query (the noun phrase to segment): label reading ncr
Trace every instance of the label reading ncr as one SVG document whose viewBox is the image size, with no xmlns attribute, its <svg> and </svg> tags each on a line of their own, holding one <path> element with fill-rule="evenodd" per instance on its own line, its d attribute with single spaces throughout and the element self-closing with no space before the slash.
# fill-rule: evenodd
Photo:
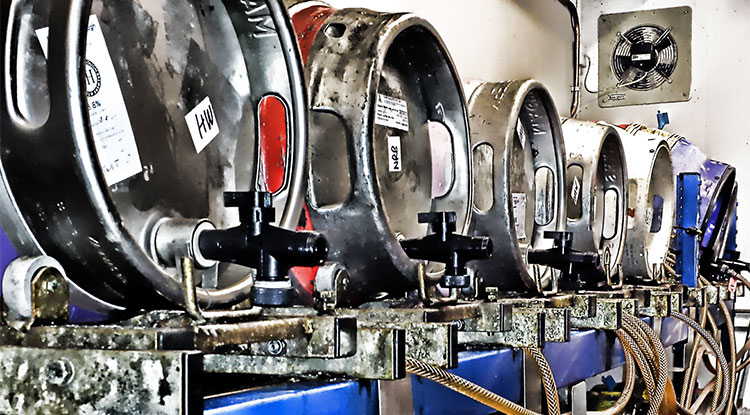
<svg viewBox="0 0 750 415">
<path fill-rule="evenodd" d="M 99 163 L 108 186 L 118 183 L 142 171 L 140 156 L 116 73 L 100 26 L 96 15 L 90 15 L 87 30 L 86 63 L 84 73 L 90 123 Z M 49 28 L 40 28 L 36 33 L 44 54 L 48 57 L 48 44 Z"/>
<path fill-rule="evenodd" d="M 211 103 L 209 97 L 206 97 L 194 108 L 185 116 L 185 119 L 197 153 L 201 152 L 219 133 L 219 128 L 212 104 Z"/>
</svg>

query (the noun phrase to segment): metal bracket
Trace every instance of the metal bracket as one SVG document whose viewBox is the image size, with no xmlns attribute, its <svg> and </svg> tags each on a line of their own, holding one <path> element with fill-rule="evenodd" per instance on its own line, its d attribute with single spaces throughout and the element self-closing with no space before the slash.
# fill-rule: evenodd
<svg viewBox="0 0 750 415">
<path fill-rule="evenodd" d="M 62 266 L 53 258 L 46 256 L 21 257 L 12 261 L 4 271 L 2 282 L 3 304 L 3 316 L 7 324 L 17 330 L 25 330 L 36 324 L 48 324 L 63 323 L 68 320 L 69 310 L 69 287 Z"/>
<path fill-rule="evenodd" d="M 185 351 L 60 350 L 2 346 L 0 352 L 3 363 L 0 367 L 0 397 L 0 413 L 16 413 L 50 415 L 65 413 L 136 413 L 162 415 L 182 414 L 195 415 L 203 413 L 203 397 L 198 386 L 192 383 L 201 379 L 201 353 Z"/>
<path fill-rule="evenodd" d="M 516 347 L 543 347 L 546 339 L 545 332 L 545 322 L 546 314 L 543 309 L 523 307 L 513 309 L 512 323 L 510 331 L 503 332 L 485 331 L 458 331 L 458 338 L 459 344 L 470 346 L 482 346 L 495 347 L 499 346 Z"/>
<path fill-rule="evenodd" d="M 388 380 L 399 379 L 405 377 L 406 335 L 404 330 L 361 327 L 356 331 L 357 353 L 353 356 L 334 359 L 322 358 L 303 358 L 284 356 L 264 356 L 209 354 L 204 356 L 204 371 L 214 373 L 233 373 L 282 376 L 318 376 L 322 373 L 343 375 L 358 378 Z"/>
</svg>

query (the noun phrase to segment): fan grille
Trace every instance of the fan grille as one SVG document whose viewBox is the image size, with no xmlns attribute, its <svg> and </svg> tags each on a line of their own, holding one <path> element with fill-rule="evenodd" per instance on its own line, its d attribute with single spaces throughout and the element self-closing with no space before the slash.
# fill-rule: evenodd
<svg viewBox="0 0 750 415">
<path fill-rule="evenodd" d="M 643 25 L 635 27 L 620 35 L 620 39 L 614 49 L 612 60 L 612 70 L 618 79 L 618 86 L 624 86 L 636 90 L 650 90 L 658 87 L 670 78 L 675 69 L 677 61 L 677 45 L 669 30 L 653 25 Z"/>
</svg>

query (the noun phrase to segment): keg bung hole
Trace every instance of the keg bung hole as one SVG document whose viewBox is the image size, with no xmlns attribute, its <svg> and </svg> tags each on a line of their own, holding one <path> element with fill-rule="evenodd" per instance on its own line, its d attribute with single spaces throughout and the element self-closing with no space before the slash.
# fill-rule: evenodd
<svg viewBox="0 0 750 415">
<path fill-rule="evenodd" d="M 619 192 L 614 188 L 610 188 L 605 191 L 604 196 L 604 203 L 603 210 L 604 214 L 603 219 L 603 226 L 602 237 L 606 240 L 611 240 L 618 234 L 618 220 L 620 213 L 618 210 L 619 202 Z"/>
<path fill-rule="evenodd" d="M 341 23 L 332 23 L 328 24 L 324 30 L 324 33 L 328 36 L 334 38 L 341 38 L 344 34 L 346 30 L 346 26 Z"/>
<path fill-rule="evenodd" d="M 453 185 L 454 171 L 453 141 L 450 131 L 442 122 L 434 121 L 428 121 L 428 129 L 432 163 L 432 189 L 431 191 L 433 199 L 443 197 L 449 192 Z"/>
<path fill-rule="evenodd" d="M 474 208 L 481 213 L 486 213 L 494 206 L 494 149 L 490 144 L 485 142 L 474 147 L 473 152 L 473 178 L 474 200 Z"/>
<path fill-rule="evenodd" d="M 259 142 L 259 156 L 257 184 L 258 190 L 275 193 L 283 189 L 286 179 L 286 171 L 288 148 L 288 126 L 287 107 L 281 99 L 274 95 L 264 96 L 259 105 L 258 122 L 260 135 Z"/>
<path fill-rule="evenodd" d="M 550 224 L 554 218 L 555 210 L 555 201 L 556 197 L 555 190 L 555 179 L 553 171 L 548 167 L 539 167 L 535 173 L 535 223 L 539 226 L 545 226 Z"/>
</svg>

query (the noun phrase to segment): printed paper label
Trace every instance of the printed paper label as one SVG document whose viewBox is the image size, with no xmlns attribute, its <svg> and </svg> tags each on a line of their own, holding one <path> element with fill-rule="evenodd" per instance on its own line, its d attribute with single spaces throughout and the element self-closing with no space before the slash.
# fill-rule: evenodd
<svg viewBox="0 0 750 415">
<path fill-rule="evenodd" d="M 527 140 L 528 140 L 527 134 L 526 130 L 522 124 L 520 118 L 517 122 L 516 127 L 516 132 L 518 135 L 520 141 L 521 147 L 525 149 Z"/>
<path fill-rule="evenodd" d="M 106 183 L 111 186 L 141 172 L 142 168 L 138 150 L 130 121 L 112 61 L 96 15 L 90 15 L 88 23 L 85 75 L 86 89 L 90 122 L 99 163 L 104 173 Z M 44 54 L 48 57 L 48 42 L 49 28 L 40 28 L 36 32 Z"/>
<path fill-rule="evenodd" d="M 194 144 L 195 148 L 198 153 L 204 149 L 219 133 L 219 127 L 209 97 L 206 97 L 194 108 L 185 116 L 185 119 Z"/>
<path fill-rule="evenodd" d="M 402 170 L 401 145 L 399 136 L 388 136 L 388 163 L 390 172 L 398 172 Z"/>
<path fill-rule="evenodd" d="M 527 238 L 525 226 L 526 205 L 527 203 L 526 194 L 522 193 L 513 193 L 512 198 L 514 221 L 517 239 L 523 239 Z"/>
<path fill-rule="evenodd" d="M 573 201 L 574 204 L 578 204 L 581 187 L 581 185 L 580 181 L 578 177 L 574 177 L 573 182 L 571 188 L 571 197 Z"/>
<path fill-rule="evenodd" d="M 380 94 L 378 94 L 377 99 L 375 117 L 375 123 L 381 125 L 405 131 L 409 131 L 408 110 L 406 101 Z"/>
</svg>

